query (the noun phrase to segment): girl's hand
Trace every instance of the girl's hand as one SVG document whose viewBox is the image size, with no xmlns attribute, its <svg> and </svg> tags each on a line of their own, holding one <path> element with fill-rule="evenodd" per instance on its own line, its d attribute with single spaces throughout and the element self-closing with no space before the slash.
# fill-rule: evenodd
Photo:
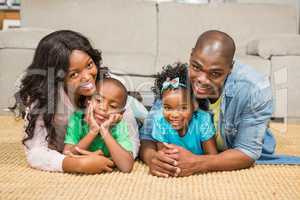
<svg viewBox="0 0 300 200">
<path fill-rule="evenodd" d="M 94 115 L 94 107 L 92 102 L 89 102 L 88 105 L 87 112 L 85 117 L 85 121 L 87 122 L 89 126 L 91 131 L 96 134 L 98 134 L 100 130 L 100 127 L 96 121 Z"/>
</svg>

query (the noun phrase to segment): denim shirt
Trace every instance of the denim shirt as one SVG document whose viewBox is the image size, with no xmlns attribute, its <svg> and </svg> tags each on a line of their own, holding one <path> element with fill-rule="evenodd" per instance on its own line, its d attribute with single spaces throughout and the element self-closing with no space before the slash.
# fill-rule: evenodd
<svg viewBox="0 0 300 200">
<path fill-rule="evenodd" d="M 270 144 L 264 145 L 264 138 L 267 133 L 270 137 L 270 133 L 267 128 L 269 121 L 271 117 L 273 108 L 272 91 L 268 77 L 260 74 L 251 67 L 235 61 L 232 71 L 227 78 L 221 96 L 222 98 L 220 112 L 220 117 L 218 127 L 219 130 L 224 142 L 225 149 L 236 149 L 242 152 L 254 160 L 256 160 L 260 157 L 262 152 L 269 153 L 267 152 L 273 153 L 275 145 L 275 140 L 269 140 L 274 143 Z M 154 140 L 151 136 L 151 132 L 153 124 L 153 117 L 158 111 L 162 109 L 161 100 L 156 100 L 145 121 L 144 126 L 140 131 L 140 138 L 146 140 Z M 267 148 L 264 151 L 263 148 Z"/>
</svg>

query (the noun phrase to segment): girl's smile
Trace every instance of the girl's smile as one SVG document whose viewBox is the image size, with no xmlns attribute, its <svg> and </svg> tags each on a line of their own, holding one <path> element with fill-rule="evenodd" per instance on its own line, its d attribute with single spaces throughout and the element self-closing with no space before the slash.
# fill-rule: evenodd
<svg viewBox="0 0 300 200">
<path fill-rule="evenodd" d="M 164 91 L 162 101 L 163 99 L 163 113 L 166 120 L 171 124 L 173 128 L 179 132 L 180 136 L 184 136 L 187 129 L 187 127 L 192 116 L 192 114 L 194 110 L 193 104 L 191 98 L 186 89 L 181 88 L 179 89 L 172 89 Z"/>
</svg>

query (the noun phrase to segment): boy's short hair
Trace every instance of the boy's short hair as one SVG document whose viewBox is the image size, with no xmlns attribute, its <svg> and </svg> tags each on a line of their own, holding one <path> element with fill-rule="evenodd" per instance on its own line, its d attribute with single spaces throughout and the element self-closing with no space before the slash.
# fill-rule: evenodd
<svg viewBox="0 0 300 200">
<path fill-rule="evenodd" d="M 99 81 L 98 81 L 96 85 L 98 86 L 103 83 L 107 82 L 111 82 L 109 83 L 113 84 L 118 87 L 123 91 L 124 97 L 123 107 L 125 107 L 125 106 L 127 102 L 128 92 L 126 88 L 123 84 L 122 82 L 117 79 L 109 77 L 105 77 L 107 78 L 104 78 Z"/>
</svg>

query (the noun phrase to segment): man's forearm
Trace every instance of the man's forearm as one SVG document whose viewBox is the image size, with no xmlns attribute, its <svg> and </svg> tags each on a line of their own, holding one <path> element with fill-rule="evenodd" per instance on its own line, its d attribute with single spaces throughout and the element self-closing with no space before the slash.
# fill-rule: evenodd
<svg viewBox="0 0 300 200">
<path fill-rule="evenodd" d="M 232 149 L 230 149 L 216 155 L 211 155 L 197 156 L 197 161 L 195 161 L 194 165 L 195 173 L 200 172 L 221 171 L 226 171 L 237 170 L 247 168 L 253 165 L 254 161 L 254 160 L 249 157 L 245 154 L 238 150 Z"/>
<path fill-rule="evenodd" d="M 139 154 L 140 155 L 140 159 L 142 159 L 148 166 L 150 161 L 152 157 L 152 156 L 156 151 L 157 150 L 155 142 L 148 140 L 141 140 L 141 146 Z"/>
</svg>

